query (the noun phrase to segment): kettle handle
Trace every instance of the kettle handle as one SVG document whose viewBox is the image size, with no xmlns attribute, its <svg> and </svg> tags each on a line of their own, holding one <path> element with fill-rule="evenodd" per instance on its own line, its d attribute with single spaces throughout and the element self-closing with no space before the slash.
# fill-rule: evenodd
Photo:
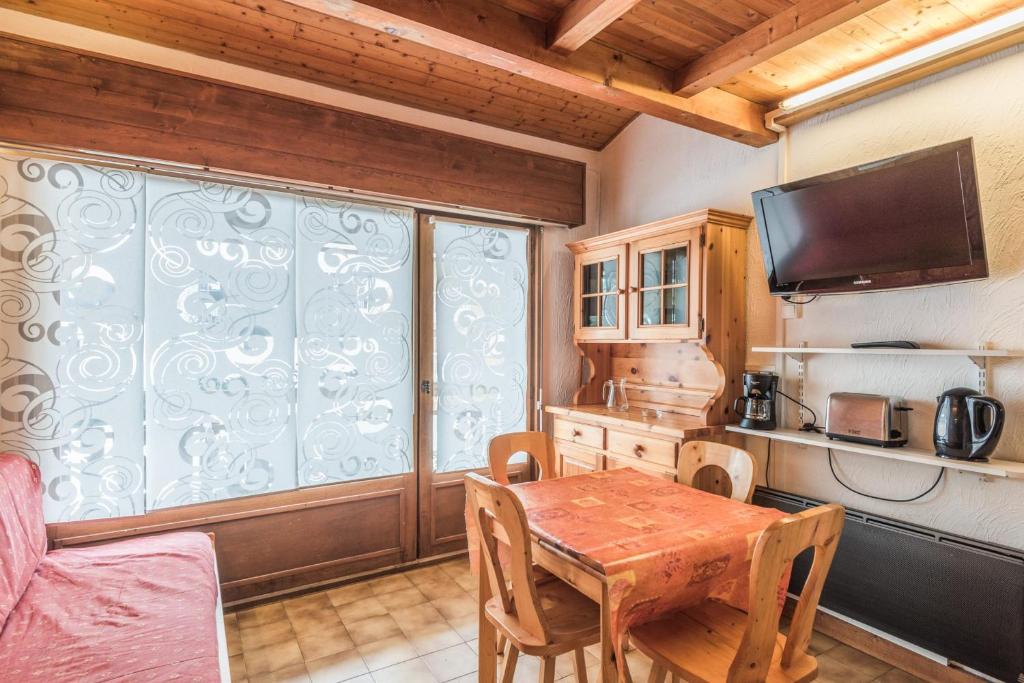
<svg viewBox="0 0 1024 683">
<path fill-rule="evenodd" d="M 971 437 L 971 458 L 986 455 L 994 449 L 1000 437 L 1005 419 L 1005 408 L 1001 402 L 993 398 L 982 396 L 967 396 L 965 400 Z M 987 409 L 991 411 L 991 419 L 988 429 L 983 433 L 979 433 L 979 428 L 982 423 L 982 412 Z"/>
</svg>

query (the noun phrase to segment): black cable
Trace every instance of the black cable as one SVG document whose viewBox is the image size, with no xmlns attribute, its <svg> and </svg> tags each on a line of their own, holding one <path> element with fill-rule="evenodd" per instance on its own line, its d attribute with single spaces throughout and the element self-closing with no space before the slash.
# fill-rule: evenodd
<svg viewBox="0 0 1024 683">
<path fill-rule="evenodd" d="M 769 480 L 771 462 L 772 452 L 772 439 L 768 438 L 768 449 L 766 463 L 765 477 L 766 487 L 771 489 L 770 478 Z"/>
<path fill-rule="evenodd" d="M 864 493 L 855 489 L 848 485 L 840 479 L 836 471 L 833 461 L 833 454 L 831 448 L 827 448 L 829 465 L 833 476 L 838 483 L 849 491 L 861 496 L 876 500 L 888 502 L 904 503 L 916 501 L 924 497 L 933 491 L 938 485 L 943 478 L 945 472 L 945 468 L 941 468 L 938 476 L 933 484 L 926 490 L 920 494 L 911 498 L 901 499 L 887 498 Z"/>
<path fill-rule="evenodd" d="M 801 426 L 801 431 L 818 431 L 816 426 L 817 418 L 815 411 L 805 404 L 791 397 L 780 390 L 776 389 L 776 392 L 787 399 L 810 412 L 812 416 L 812 422 Z"/>
<path fill-rule="evenodd" d="M 810 299 L 803 301 L 797 301 L 793 300 L 791 295 L 783 295 L 781 298 L 788 303 L 795 305 L 806 305 L 814 302 L 820 298 L 820 295 L 814 294 Z"/>
</svg>

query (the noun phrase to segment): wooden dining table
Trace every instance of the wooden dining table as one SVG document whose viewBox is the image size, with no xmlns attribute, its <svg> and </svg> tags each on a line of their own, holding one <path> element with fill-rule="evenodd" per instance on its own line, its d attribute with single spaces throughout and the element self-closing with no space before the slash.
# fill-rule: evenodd
<svg viewBox="0 0 1024 683">
<path fill-rule="evenodd" d="M 627 468 L 511 485 L 524 507 L 530 528 L 533 562 L 600 604 L 601 634 L 601 680 L 605 683 L 630 680 L 622 658 L 629 627 L 712 598 L 740 608 L 747 607 L 751 554 L 762 531 L 785 513 L 727 499 Z M 483 606 L 492 595 L 486 572 L 480 571 L 480 620 L 478 681 L 492 683 L 496 680 L 497 632 L 484 615 Z M 475 532 L 470 534 L 472 552 L 479 553 Z M 780 583 L 780 602 L 788 582 L 788 572 Z"/>
</svg>

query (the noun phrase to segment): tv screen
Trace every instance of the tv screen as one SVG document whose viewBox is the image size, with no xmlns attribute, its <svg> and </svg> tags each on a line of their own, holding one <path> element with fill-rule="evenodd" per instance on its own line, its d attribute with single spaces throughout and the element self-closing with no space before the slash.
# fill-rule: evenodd
<svg viewBox="0 0 1024 683">
<path fill-rule="evenodd" d="M 835 293 L 919 286 L 984 278 L 987 270 L 971 140 L 965 140 L 755 192 L 753 196 L 766 272 L 772 293 L 779 295 L 799 293 Z"/>
</svg>

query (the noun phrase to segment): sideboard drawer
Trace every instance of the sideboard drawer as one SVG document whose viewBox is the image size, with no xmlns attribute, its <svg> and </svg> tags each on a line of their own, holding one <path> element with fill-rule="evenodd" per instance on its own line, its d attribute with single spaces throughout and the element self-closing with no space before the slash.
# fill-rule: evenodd
<svg viewBox="0 0 1024 683">
<path fill-rule="evenodd" d="M 605 469 L 610 470 L 630 467 L 642 472 L 663 478 L 668 480 L 675 481 L 676 472 L 674 468 L 661 467 L 637 458 L 633 456 L 614 456 L 610 455 L 605 458 Z"/>
<path fill-rule="evenodd" d="M 554 424 L 554 437 L 578 444 L 600 449 L 604 447 L 604 427 L 575 422 L 555 417 Z"/>
<path fill-rule="evenodd" d="M 651 464 L 674 469 L 676 465 L 677 443 L 673 441 L 638 435 L 609 429 L 607 433 L 607 451 L 618 455 L 636 458 Z"/>
</svg>

